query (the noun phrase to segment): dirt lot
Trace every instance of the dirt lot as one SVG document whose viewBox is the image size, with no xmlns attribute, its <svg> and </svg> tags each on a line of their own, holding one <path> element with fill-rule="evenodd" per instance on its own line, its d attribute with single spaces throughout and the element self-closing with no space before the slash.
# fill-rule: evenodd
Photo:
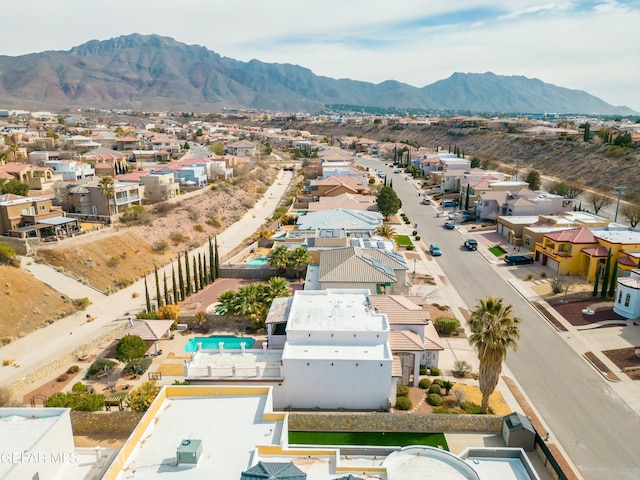
<svg viewBox="0 0 640 480">
<path fill-rule="evenodd" d="M 8 266 L 0 266 L 0 285 L 2 298 L 0 312 L 0 339 L 3 343 L 13 341 L 29 332 L 43 327 L 56 320 L 76 312 L 78 308 L 73 304 L 72 300 L 61 294 L 23 270 Z"/>
</svg>

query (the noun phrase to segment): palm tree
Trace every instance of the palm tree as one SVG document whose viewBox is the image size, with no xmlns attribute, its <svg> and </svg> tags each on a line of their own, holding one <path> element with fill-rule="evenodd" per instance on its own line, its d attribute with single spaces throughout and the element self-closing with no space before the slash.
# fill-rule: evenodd
<svg viewBox="0 0 640 480">
<path fill-rule="evenodd" d="M 117 206 L 115 212 L 111 210 L 111 201 L 114 196 L 115 188 L 115 181 L 113 177 L 109 176 L 104 176 L 100 178 L 99 183 L 100 193 L 106 197 L 107 201 L 107 215 L 109 216 L 115 213 L 117 213 Z M 115 198 L 113 204 L 115 205 Z"/>
<path fill-rule="evenodd" d="M 290 266 L 290 256 L 289 251 L 287 247 L 282 245 L 277 247 L 271 252 L 269 260 L 269 265 L 274 268 L 278 270 L 279 274 L 283 275 L 288 267 Z"/>
<path fill-rule="evenodd" d="M 484 300 L 479 300 L 474 311 L 470 314 L 469 325 L 472 333 L 469 339 L 470 343 L 478 354 L 480 364 L 479 369 L 479 386 L 482 396 L 481 413 L 487 413 L 489 398 L 497 385 L 502 368 L 502 364 L 506 358 L 508 348 L 512 347 L 516 351 L 519 337 L 519 324 L 521 320 L 514 315 L 513 305 L 503 305 L 503 299 L 489 296 Z"/>
<path fill-rule="evenodd" d="M 387 224 L 384 224 L 379 226 L 374 230 L 374 234 L 390 240 L 392 240 L 396 237 L 396 233 L 394 229 L 391 225 Z"/>
<path fill-rule="evenodd" d="M 269 308 L 274 298 L 287 297 L 292 295 L 290 290 L 289 283 L 286 279 L 279 277 L 272 277 L 267 281 L 265 293 L 265 300 L 268 300 Z"/>
<path fill-rule="evenodd" d="M 297 247 L 289 256 L 290 262 L 295 269 L 297 274 L 298 278 L 301 278 L 303 273 L 309 264 L 313 263 L 313 259 L 310 254 L 307 248 L 303 247 Z"/>
</svg>

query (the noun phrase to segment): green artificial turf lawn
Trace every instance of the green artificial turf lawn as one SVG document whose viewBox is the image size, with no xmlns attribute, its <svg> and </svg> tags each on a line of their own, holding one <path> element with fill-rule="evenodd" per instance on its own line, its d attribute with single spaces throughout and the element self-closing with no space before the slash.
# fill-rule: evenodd
<svg viewBox="0 0 640 480">
<path fill-rule="evenodd" d="M 405 235 L 397 235 L 395 238 L 396 242 L 398 246 L 403 247 L 412 246 L 413 244 L 409 236 Z"/>
<path fill-rule="evenodd" d="M 493 247 L 489 248 L 489 251 L 494 255 L 497 257 L 501 256 L 503 254 L 507 252 L 500 247 L 496 246 Z"/>
<path fill-rule="evenodd" d="M 380 446 L 395 446 L 422 445 L 436 447 L 441 446 L 443 449 L 448 451 L 448 447 L 444 434 L 440 433 L 393 432 L 303 432 L 293 431 L 289 433 L 289 444 L 296 444 L 319 445 L 357 445 Z"/>
</svg>

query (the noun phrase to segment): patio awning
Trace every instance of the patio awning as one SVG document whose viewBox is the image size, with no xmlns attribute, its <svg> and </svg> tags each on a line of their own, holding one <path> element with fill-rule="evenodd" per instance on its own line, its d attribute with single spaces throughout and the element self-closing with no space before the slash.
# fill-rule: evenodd
<svg viewBox="0 0 640 480">
<path fill-rule="evenodd" d="M 139 336 L 142 340 L 149 341 L 156 341 L 167 335 L 173 323 L 173 320 L 151 320 L 137 321 L 131 321 L 131 326 L 122 332 L 117 338 L 120 339 L 128 335 L 132 335 Z"/>
</svg>

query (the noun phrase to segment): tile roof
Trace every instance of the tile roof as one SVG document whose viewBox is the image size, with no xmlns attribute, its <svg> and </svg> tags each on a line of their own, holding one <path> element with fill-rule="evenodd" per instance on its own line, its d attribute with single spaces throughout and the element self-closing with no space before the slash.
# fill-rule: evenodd
<svg viewBox="0 0 640 480">
<path fill-rule="evenodd" d="M 425 347 L 419 335 L 411 331 L 405 330 L 399 331 L 389 331 L 389 342 L 392 352 L 405 351 L 424 351 Z"/>
<path fill-rule="evenodd" d="M 423 309 L 404 296 L 392 295 L 372 295 L 371 298 L 372 305 L 376 308 L 378 312 L 386 314 L 390 325 L 425 325 L 430 319 L 430 315 L 428 311 Z"/>
<path fill-rule="evenodd" d="M 599 246 L 595 247 L 590 247 L 582 249 L 581 251 L 586 254 L 593 257 L 607 257 L 608 255 L 608 249 L 602 246 Z"/>
<path fill-rule="evenodd" d="M 393 269 L 387 264 L 392 264 L 397 267 L 397 262 L 389 257 L 385 263 L 373 257 L 381 257 L 376 255 L 377 249 L 364 249 L 357 247 L 349 247 L 327 250 L 322 252 L 320 257 L 319 282 L 364 283 L 396 283 L 397 279 Z"/>
<path fill-rule="evenodd" d="M 549 233 L 544 236 L 556 242 L 562 242 L 581 243 L 585 244 L 590 243 L 597 244 L 598 242 L 591 230 L 584 228 L 573 228 Z"/>
</svg>

